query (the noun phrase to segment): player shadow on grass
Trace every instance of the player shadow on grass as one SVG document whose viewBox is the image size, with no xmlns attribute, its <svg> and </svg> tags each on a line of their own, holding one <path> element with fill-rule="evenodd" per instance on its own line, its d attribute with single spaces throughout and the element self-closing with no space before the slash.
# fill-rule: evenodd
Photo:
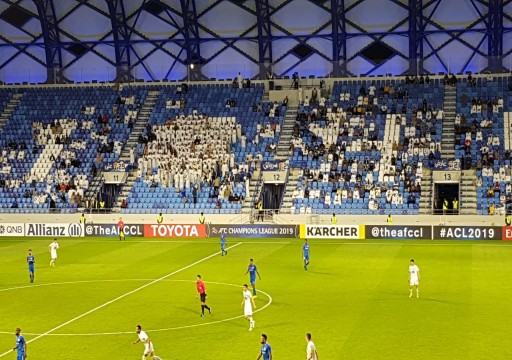
<svg viewBox="0 0 512 360">
<path fill-rule="evenodd" d="M 182 310 L 182 311 L 194 314 L 196 314 L 196 315 L 200 313 L 200 310 L 195 310 L 189 307 L 184 307 L 176 306 L 175 309 L 178 310 Z"/>
<path fill-rule="evenodd" d="M 333 273 L 329 272 L 322 272 L 309 269 L 308 270 L 307 272 L 311 274 L 324 275 L 333 275 Z"/>
</svg>

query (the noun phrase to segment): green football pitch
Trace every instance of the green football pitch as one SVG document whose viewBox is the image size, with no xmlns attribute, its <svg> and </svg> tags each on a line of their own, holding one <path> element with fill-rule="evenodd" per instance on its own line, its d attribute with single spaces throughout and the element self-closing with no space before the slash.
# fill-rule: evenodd
<svg viewBox="0 0 512 360">
<path fill-rule="evenodd" d="M 303 269 L 300 239 L 228 239 L 229 254 L 221 258 L 217 240 L 129 240 L 92 239 L 61 239 L 57 267 L 49 267 L 48 239 L 1 240 L 0 248 L 0 359 L 16 359 L 15 352 L 9 352 L 15 344 L 14 328 L 21 327 L 28 342 L 28 360 L 141 359 L 144 345 L 131 343 L 136 340 L 135 325 L 140 324 L 153 341 L 157 355 L 164 359 L 256 359 L 259 353 L 261 333 L 266 333 L 275 359 L 305 359 L 305 333 L 311 332 L 321 359 L 512 359 L 512 321 L 510 317 L 512 293 L 512 246 L 500 242 L 396 241 L 351 241 L 311 240 L 311 264 L 308 272 Z M 255 330 L 249 333 L 242 307 L 242 285 L 250 280 L 245 274 L 249 258 L 254 258 L 263 279 L 257 281 L 258 292 Z M 408 267 L 410 258 L 415 258 L 421 274 L 421 298 L 408 298 Z M 212 313 L 200 318 L 200 303 L 196 295 L 195 278 L 200 273 L 205 282 Z M 33 250 L 36 260 L 35 284 L 30 284 L 25 260 L 28 248 Z"/>
</svg>

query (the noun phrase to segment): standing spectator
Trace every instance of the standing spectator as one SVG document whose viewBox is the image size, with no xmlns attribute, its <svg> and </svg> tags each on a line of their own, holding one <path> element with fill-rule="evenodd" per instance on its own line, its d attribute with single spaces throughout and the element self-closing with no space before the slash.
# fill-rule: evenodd
<svg viewBox="0 0 512 360">
<path fill-rule="evenodd" d="M 197 187 L 195 186 L 193 186 L 192 191 L 193 199 L 194 207 L 197 203 Z"/>
<path fill-rule="evenodd" d="M 243 79 L 241 74 L 239 71 L 237 78 L 238 88 L 242 89 L 243 87 Z"/>
<path fill-rule="evenodd" d="M 133 165 L 135 162 L 135 156 L 134 149 L 132 146 L 130 149 L 130 165 Z"/>
</svg>

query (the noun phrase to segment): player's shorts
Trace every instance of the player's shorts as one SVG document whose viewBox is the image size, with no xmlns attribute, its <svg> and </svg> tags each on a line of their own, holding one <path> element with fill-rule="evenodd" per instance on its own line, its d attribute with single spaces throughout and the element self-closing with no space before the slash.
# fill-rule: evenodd
<svg viewBox="0 0 512 360">
<path fill-rule="evenodd" d="M 19 360 L 25 360 L 25 356 L 24 352 L 18 352 L 17 357 L 16 359 Z"/>
<path fill-rule="evenodd" d="M 304 258 L 305 260 L 309 261 L 310 260 L 309 255 L 305 255 Z"/>
<path fill-rule="evenodd" d="M 206 293 L 202 293 L 201 292 L 200 297 L 201 302 L 205 302 L 206 300 Z"/>
<path fill-rule="evenodd" d="M 154 348 L 152 342 L 144 344 L 145 346 L 144 355 L 148 354 L 152 352 L 154 352 Z"/>
<path fill-rule="evenodd" d="M 51 254 L 51 258 L 53 259 L 57 259 L 57 252 L 53 252 L 52 250 Z"/>
<path fill-rule="evenodd" d="M 418 286 L 419 284 L 419 279 L 415 278 L 411 278 L 413 279 L 410 279 L 410 286 Z"/>
<path fill-rule="evenodd" d="M 247 304 L 244 308 L 244 316 L 252 316 L 253 312 L 252 310 L 252 306 L 249 305 L 248 307 Z"/>
<path fill-rule="evenodd" d="M 250 283 L 253 284 L 257 283 L 256 282 L 256 277 L 253 278 L 252 276 L 250 279 Z"/>
<path fill-rule="evenodd" d="M 29 272 L 34 272 L 35 269 L 34 266 L 29 266 L 28 268 Z"/>
<path fill-rule="evenodd" d="M 119 233 L 120 236 L 124 236 L 124 231 L 122 230 L 120 230 Z"/>
</svg>

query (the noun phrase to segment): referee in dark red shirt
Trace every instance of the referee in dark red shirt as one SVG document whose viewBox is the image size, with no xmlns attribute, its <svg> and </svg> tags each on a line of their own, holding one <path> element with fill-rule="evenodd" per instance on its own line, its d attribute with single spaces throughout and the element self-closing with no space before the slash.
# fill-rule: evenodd
<svg viewBox="0 0 512 360">
<path fill-rule="evenodd" d="M 211 315 L 211 308 L 207 305 L 206 304 L 206 299 L 207 297 L 205 285 L 203 281 L 201 279 L 201 275 L 197 275 L 197 280 L 196 284 L 198 293 L 199 293 L 201 304 L 201 315 L 199 316 L 203 317 L 204 315 L 204 310 L 207 309 Z"/>
</svg>

